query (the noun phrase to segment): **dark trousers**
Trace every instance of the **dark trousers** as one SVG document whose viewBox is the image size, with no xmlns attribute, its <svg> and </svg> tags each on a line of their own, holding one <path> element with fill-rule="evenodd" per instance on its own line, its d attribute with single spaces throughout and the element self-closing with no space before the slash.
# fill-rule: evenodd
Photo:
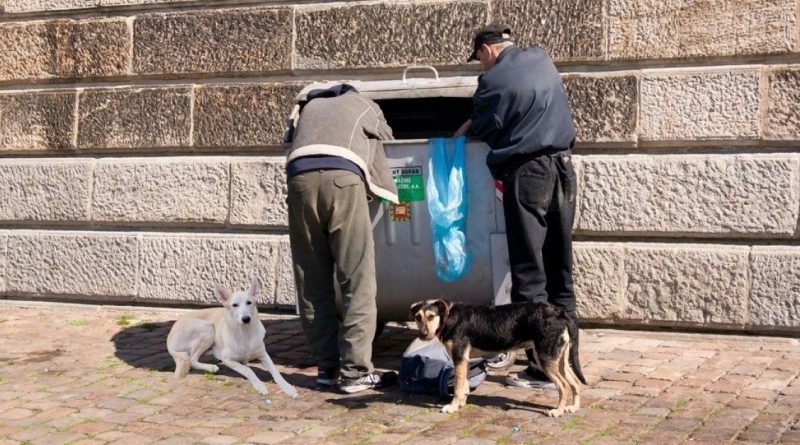
<svg viewBox="0 0 800 445">
<path fill-rule="evenodd" d="M 511 297 L 512 302 L 548 302 L 561 308 L 574 317 L 576 313 L 576 304 L 573 279 L 572 227 L 575 213 L 577 183 L 570 155 L 566 153 L 556 153 L 537 156 L 506 172 L 503 178 L 504 194 L 503 203 L 512 282 Z"/>
</svg>

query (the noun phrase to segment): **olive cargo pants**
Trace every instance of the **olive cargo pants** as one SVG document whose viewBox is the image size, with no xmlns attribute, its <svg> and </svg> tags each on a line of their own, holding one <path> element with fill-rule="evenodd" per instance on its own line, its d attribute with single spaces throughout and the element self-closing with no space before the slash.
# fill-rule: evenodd
<svg viewBox="0 0 800 445">
<path fill-rule="evenodd" d="M 371 359 L 373 339 L 376 327 L 376 289 L 374 243 L 371 228 L 365 185 L 360 176 L 345 170 L 321 170 L 304 172 L 288 179 L 288 212 L 290 239 L 299 308 L 302 326 L 310 345 L 314 359 L 320 369 L 340 369 L 344 378 L 357 378 L 374 371 Z M 342 319 L 338 319 L 335 304 L 335 285 L 341 287 Z"/>
</svg>

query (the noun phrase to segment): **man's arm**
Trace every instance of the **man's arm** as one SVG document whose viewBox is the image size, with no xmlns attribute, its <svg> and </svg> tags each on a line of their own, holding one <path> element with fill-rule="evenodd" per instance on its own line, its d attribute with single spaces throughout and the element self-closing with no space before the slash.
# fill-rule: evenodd
<svg viewBox="0 0 800 445">
<path fill-rule="evenodd" d="M 474 109 L 470 120 L 471 124 L 468 130 L 467 134 L 472 138 L 487 142 L 494 138 L 503 127 L 502 114 L 503 116 L 502 103 L 502 92 L 496 89 L 480 84 L 473 99 L 473 105 Z"/>
<path fill-rule="evenodd" d="M 470 129 L 472 125 L 472 123 L 471 119 L 469 119 L 463 123 L 456 131 L 453 135 L 454 138 L 459 137 L 466 134 Z"/>
</svg>

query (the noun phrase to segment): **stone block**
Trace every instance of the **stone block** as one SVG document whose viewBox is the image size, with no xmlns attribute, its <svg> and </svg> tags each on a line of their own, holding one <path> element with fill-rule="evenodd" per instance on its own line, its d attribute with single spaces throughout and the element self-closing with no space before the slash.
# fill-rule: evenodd
<svg viewBox="0 0 800 445">
<path fill-rule="evenodd" d="M 286 227 L 288 223 L 288 211 L 286 203 L 287 191 L 286 182 L 285 163 L 283 158 L 259 158 L 247 160 L 236 160 L 231 167 L 232 174 L 231 189 L 231 204 L 230 223 L 235 225 L 276 226 Z"/>
<path fill-rule="evenodd" d="M 105 7 L 116 6 L 139 5 L 152 5 L 157 4 L 170 3 L 185 2 L 185 0 L 94 0 L 100 3 L 98 5 Z"/>
<path fill-rule="evenodd" d="M 238 9 L 221 9 L 188 13 L 152 14 L 137 17 L 134 22 L 133 68 L 136 73 L 147 74 L 188 73 L 238 73 L 276 71 L 287 71 L 291 69 L 292 27 L 293 11 L 288 8 L 242 8 Z"/>
<path fill-rule="evenodd" d="M 610 243 L 584 242 L 576 242 L 574 246 L 574 271 L 575 289 L 578 308 L 578 313 L 581 318 L 596 319 L 615 319 L 625 312 L 626 306 L 624 283 L 624 258 L 625 251 L 621 245 Z"/>
<path fill-rule="evenodd" d="M 48 93 L 6 93 L 0 94 L 0 152 L 20 152 L 66 150 L 74 150 L 74 127 L 76 104 L 76 94 L 69 92 Z"/>
<path fill-rule="evenodd" d="M 333 5 L 323 5 L 299 6 L 296 11 L 295 69 L 375 68 L 384 67 L 404 67 L 411 64 L 456 65 L 464 64 L 471 50 L 471 44 L 475 29 L 487 22 L 488 10 L 486 1 L 447 1 L 429 2 L 416 1 L 412 2 L 360 3 L 340 3 Z"/>
<path fill-rule="evenodd" d="M 228 289 L 243 289 L 249 284 L 251 277 L 257 277 L 261 285 L 259 304 L 273 305 L 275 301 L 275 271 L 282 255 L 280 243 L 285 241 L 286 236 L 265 235 L 261 236 L 235 235 L 191 235 L 145 234 L 142 239 L 140 251 L 141 263 L 138 300 L 152 303 L 177 302 L 183 303 L 218 304 L 213 292 L 213 283 L 217 281 Z"/>
<path fill-rule="evenodd" d="M 637 139 L 636 130 L 638 114 L 638 104 L 637 79 L 633 76 L 605 77 L 573 76 L 567 76 L 562 78 L 569 97 L 574 121 L 577 129 L 577 144 L 584 144 L 619 142 L 630 142 L 635 143 Z"/>
<path fill-rule="evenodd" d="M 89 217 L 89 204 L 91 197 L 91 180 L 93 168 L 93 161 L 46 161 L 25 159 L 27 160 L 6 160 L 0 163 L 0 194 L 3 198 L 0 202 L 0 220 L 14 223 L 33 222 L 54 222 L 87 221 Z"/>
<path fill-rule="evenodd" d="M 93 18 L 82 20 L 69 20 L 39 21 L 20 23 L 9 22 L 0 24 L 0 47 L 5 48 L 0 54 L 0 81 L 15 81 L 58 78 L 92 78 L 123 75 L 127 74 L 130 61 L 130 50 L 131 44 L 127 24 L 124 18 L 103 19 Z"/>
<path fill-rule="evenodd" d="M 794 246 L 760 246 L 752 248 L 750 269 L 751 277 L 751 286 L 749 314 L 749 325 L 762 327 L 795 328 L 800 327 L 800 247 Z"/>
<path fill-rule="evenodd" d="M 194 121 L 194 131 L 195 145 L 199 147 L 250 147 L 279 146 L 282 142 L 283 133 L 286 127 L 286 120 L 294 104 L 294 98 L 303 86 L 299 84 L 273 84 L 269 85 L 245 85 L 201 86 L 195 88 Z"/>
<path fill-rule="evenodd" d="M 7 258 L 6 291 L 11 294 L 28 294 L 44 296 L 73 296 L 79 298 L 102 299 L 130 299 L 136 295 L 136 282 L 138 262 L 137 235 L 119 233 L 9 231 Z"/>
<path fill-rule="evenodd" d="M 5 292 L 6 288 L 6 274 L 7 254 L 8 236 L 4 233 L 0 233 L 0 293 Z"/>
<path fill-rule="evenodd" d="M 6 0 L 6 13 L 18 13 L 35 12 L 54 11 L 78 9 L 92 8 L 97 6 L 100 0 Z"/>
<path fill-rule="evenodd" d="M 667 73 L 646 74 L 641 81 L 640 141 L 668 142 L 675 141 L 752 141 L 759 137 L 758 113 L 759 109 L 759 88 L 760 72 L 753 70 L 733 70 L 725 72 Z"/>
<path fill-rule="evenodd" d="M 800 205 L 800 156 L 793 154 L 773 154 L 769 155 L 680 155 L 588 156 L 582 157 L 583 180 L 579 204 L 581 216 L 577 226 L 577 231 L 609 234 L 633 233 L 644 235 L 667 236 L 699 235 L 737 237 L 792 237 L 795 233 Z"/>
<path fill-rule="evenodd" d="M 493 0 L 491 8 L 492 22 L 505 24 L 511 28 L 514 41 L 520 46 L 540 45 L 557 61 L 603 60 L 604 55 L 603 0 Z"/>
<path fill-rule="evenodd" d="M 610 59 L 658 59 L 787 53 L 792 51 L 797 43 L 797 24 L 796 5 L 794 0 L 751 1 L 747 0 L 723 0 L 711 2 L 696 0 L 610 0 L 608 6 L 608 51 Z"/>
<path fill-rule="evenodd" d="M 678 245 L 653 243 L 627 245 L 624 263 L 627 307 L 621 318 L 645 322 L 676 322 L 709 325 L 740 327 L 747 322 L 749 277 L 748 247 L 724 245 Z"/>
<path fill-rule="evenodd" d="M 185 0 L 5 0 L 8 5 L 7 12 L 12 13 L 34 12 L 57 11 L 80 9 L 89 9 L 101 7 L 126 6 L 133 5 L 145 5 L 180 2 L 185 2 Z M 2 0 L 0 0 L 0 11 L 2 11 Z"/>
<path fill-rule="evenodd" d="M 764 138 L 768 140 L 786 140 L 795 141 L 800 139 L 800 110 L 797 105 L 800 101 L 800 68 L 787 68 L 769 71 L 769 86 L 767 102 L 767 111 Z"/>
<path fill-rule="evenodd" d="M 221 160 L 210 158 L 174 158 L 148 159 L 134 158 L 130 159 L 108 159 L 99 161 L 96 167 L 92 205 L 92 220 L 102 222 L 202 223 L 225 224 L 228 215 L 229 199 L 229 164 L 227 159 Z"/>
<path fill-rule="evenodd" d="M 78 132 L 78 148 L 83 149 L 116 149 L 135 148 L 140 149 L 186 147 L 191 145 L 190 135 L 191 123 L 191 89 L 187 87 L 177 88 L 131 88 L 86 90 L 80 93 L 79 101 Z"/>
<path fill-rule="evenodd" d="M 276 280 L 276 295 L 274 303 L 276 306 L 287 307 L 292 307 L 296 306 L 297 300 L 292 257 L 290 244 L 288 238 L 285 238 L 279 242 L 279 253 Z"/>
</svg>

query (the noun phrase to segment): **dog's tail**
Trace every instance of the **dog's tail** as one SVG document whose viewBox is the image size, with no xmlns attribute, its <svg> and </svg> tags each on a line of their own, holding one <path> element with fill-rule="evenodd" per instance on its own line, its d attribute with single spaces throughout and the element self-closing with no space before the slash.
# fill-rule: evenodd
<svg viewBox="0 0 800 445">
<path fill-rule="evenodd" d="M 577 319 L 569 317 L 568 327 L 571 343 L 569 353 L 569 362 L 575 374 L 581 382 L 585 385 L 587 382 L 582 372 L 579 357 L 579 331 L 577 321 Z"/>
<path fill-rule="evenodd" d="M 175 369 L 174 378 L 179 379 L 184 377 L 188 374 L 190 367 L 190 357 L 188 353 L 184 352 L 170 352 L 175 362 Z"/>
</svg>

